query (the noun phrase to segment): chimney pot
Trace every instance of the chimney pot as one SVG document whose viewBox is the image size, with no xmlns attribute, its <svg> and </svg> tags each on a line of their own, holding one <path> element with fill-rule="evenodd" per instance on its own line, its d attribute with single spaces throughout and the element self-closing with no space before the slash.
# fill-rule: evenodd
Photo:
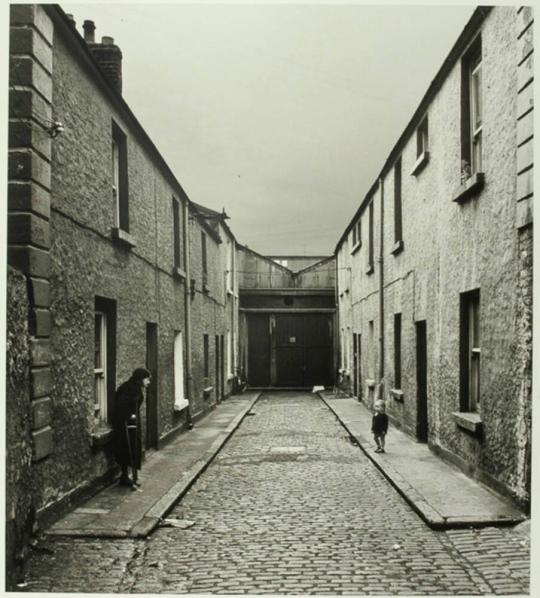
<svg viewBox="0 0 540 598">
<path fill-rule="evenodd" d="M 113 38 L 109 36 L 103 36 L 101 42 L 104 45 L 114 45 L 114 38 Z"/>
<path fill-rule="evenodd" d="M 94 21 L 90 20 L 85 20 L 83 24 L 84 34 L 84 40 L 88 43 L 94 43 L 95 39 L 95 26 Z"/>
</svg>

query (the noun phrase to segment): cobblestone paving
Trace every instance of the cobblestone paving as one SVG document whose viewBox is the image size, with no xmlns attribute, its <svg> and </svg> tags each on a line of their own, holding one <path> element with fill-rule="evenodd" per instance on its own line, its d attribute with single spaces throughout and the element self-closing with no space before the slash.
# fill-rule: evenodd
<svg viewBox="0 0 540 598">
<path fill-rule="evenodd" d="M 529 541 L 510 528 L 494 528 L 434 531 L 425 525 L 356 446 L 350 442 L 343 428 L 317 397 L 292 393 L 274 393 L 262 397 L 218 456 L 169 516 L 195 522 L 189 529 L 160 527 L 148 540 L 101 540 L 61 538 L 47 542 L 54 554 L 36 553 L 30 564 L 27 578 L 29 591 L 184 593 L 290 593 L 396 595 L 429 595 L 528 594 Z"/>
</svg>

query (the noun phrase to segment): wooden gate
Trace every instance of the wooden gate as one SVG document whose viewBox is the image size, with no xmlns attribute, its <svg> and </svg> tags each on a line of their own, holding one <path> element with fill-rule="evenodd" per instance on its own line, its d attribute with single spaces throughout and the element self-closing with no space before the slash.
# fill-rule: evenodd
<svg viewBox="0 0 540 598">
<path fill-rule="evenodd" d="M 248 381 L 251 386 L 261 386 L 309 388 L 316 385 L 329 386 L 333 384 L 333 323 L 331 314 L 280 313 L 276 314 L 250 314 L 248 321 L 248 336 L 249 366 Z"/>
</svg>

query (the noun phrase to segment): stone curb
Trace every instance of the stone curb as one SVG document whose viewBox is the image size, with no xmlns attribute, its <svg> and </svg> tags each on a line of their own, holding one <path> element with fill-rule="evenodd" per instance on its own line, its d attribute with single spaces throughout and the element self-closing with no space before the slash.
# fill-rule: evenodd
<svg viewBox="0 0 540 598">
<path fill-rule="evenodd" d="M 160 521 L 185 494 L 197 479 L 210 464 L 215 457 L 236 430 L 260 397 L 263 392 L 258 392 L 248 405 L 227 427 L 195 463 L 183 474 L 183 478 L 178 482 L 149 509 L 142 519 L 133 526 L 129 532 L 129 537 L 142 538 L 146 537 L 158 526 Z"/>
<path fill-rule="evenodd" d="M 349 434 L 355 440 L 359 447 L 377 468 L 420 517 L 433 529 L 454 529 L 466 527 L 499 526 L 514 524 L 524 520 L 512 517 L 486 520 L 470 517 L 444 517 L 433 507 L 428 503 L 426 499 L 389 464 L 384 462 L 369 450 L 369 446 L 365 438 L 360 434 L 353 431 L 352 426 L 342 419 L 320 391 L 318 395 Z"/>
</svg>

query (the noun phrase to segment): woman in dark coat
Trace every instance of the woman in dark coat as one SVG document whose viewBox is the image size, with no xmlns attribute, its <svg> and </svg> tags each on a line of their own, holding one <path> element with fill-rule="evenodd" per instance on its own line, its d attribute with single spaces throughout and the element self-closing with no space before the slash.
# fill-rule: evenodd
<svg viewBox="0 0 540 598">
<path fill-rule="evenodd" d="M 143 400 L 143 389 L 149 385 L 151 373 L 143 368 L 136 368 L 129 379 L 116 390 L 113 420 L 115 456 L 122 472 L 119 484 L 132 487 L 139 485 L 137 473 L 141 466 L 142 449 L 140 415 L 139 410 Z M 128 467 L 132 467 L 133 479 L 129 478 Z"/>
</svg>

